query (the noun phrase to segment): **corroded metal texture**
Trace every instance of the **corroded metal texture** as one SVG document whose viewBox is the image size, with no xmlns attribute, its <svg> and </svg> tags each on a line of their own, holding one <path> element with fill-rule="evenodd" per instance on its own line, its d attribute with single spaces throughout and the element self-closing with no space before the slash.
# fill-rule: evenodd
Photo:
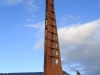
<svg viewBox="0 0 100 75">
<path fill-rule="evenodd" d="M 44 51 L 44 75 L 63 75 L 62 68 L 61 60 L 60 55 L 59 43 L 58 38 L 57 28 L 56 21 L 55 13 L 54 6 L 54 0 L 46 0 L 46 12 L 45 16 L 46 14 L 45 19 L 45 36 Z"/>
</svg>

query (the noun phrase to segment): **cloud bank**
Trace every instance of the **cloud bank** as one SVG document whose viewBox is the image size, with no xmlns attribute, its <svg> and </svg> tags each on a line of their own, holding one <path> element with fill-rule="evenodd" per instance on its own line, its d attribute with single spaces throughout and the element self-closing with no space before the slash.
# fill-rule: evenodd
<svg viewBox="0 0 100 75">
<path fill-rule="evenodd" d="M 61 50 L 61 54 L 63 58 L 62 62 L 64 66 L 64 68 L 68 71 L 77 71 L 77 70 L 84 74 L 81 75 L 98 75 L 100 74 L 99 70 L 100 68 L 97 66 L 100 66 L 100 59 L 99 61 L 100 55 L 100 24 L 99 26 L 100 22 L 100 18 L 99 20 L 93 21 L 85 24 L 75 25 L 74 25 L 67 27 L 68 26 L 60 28 L 59 31 L 59 37 Z"/>
</svg>

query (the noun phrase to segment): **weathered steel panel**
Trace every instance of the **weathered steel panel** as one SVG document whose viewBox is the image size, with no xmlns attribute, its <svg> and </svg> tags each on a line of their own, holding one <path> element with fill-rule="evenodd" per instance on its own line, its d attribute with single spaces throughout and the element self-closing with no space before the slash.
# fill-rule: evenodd
<svg viewBox="0 0 100 75">
<path fill-rule="evenodd" d="M 54 0 L 46 0 L 46 6 L 45 21 L 45 41 L 44 46 L 45 44 L 44 49 L 44 75 L 63 75 L 62 67 L 60 55 L 60 51 L 58 37 L 57 28 L 55 15 L 54 4 Z"/>
</svg>

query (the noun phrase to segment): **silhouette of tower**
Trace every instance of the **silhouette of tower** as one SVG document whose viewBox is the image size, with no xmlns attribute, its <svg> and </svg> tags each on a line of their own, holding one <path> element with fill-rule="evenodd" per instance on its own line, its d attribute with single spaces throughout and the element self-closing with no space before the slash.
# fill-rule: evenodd
<svg viewBox="0 0 100 75">
<path fill-rule="evenodd" d="M 44 75 L 63 75 L 62 67 L 60 55 L 59 43 L 58 38 L 57 28 L 56 21 L 55 13 L 54 6 L 54 0 L 46 0 L 46 6 L 45 21 L 45 36 L 44 51 Z"/>
<path fill-rule="evenodd" d="M 77 71 L 76 71 L 77 75 L 82 75 Z"/>
</svg>

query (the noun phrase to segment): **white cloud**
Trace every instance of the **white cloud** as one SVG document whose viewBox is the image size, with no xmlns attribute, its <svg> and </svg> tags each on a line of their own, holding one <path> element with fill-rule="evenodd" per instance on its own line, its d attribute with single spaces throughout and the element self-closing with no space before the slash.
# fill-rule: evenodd
<svg viewBox="0 0 100 75">
<path fill-rule="evenodd" d="M 29 27 L 41 30 L 44 30 L 44 22 L 39 22 L 39 23 L 27 25 Z"/>
<path fill-rule="evenodd" d="M 34 47 L 35 50 L 43 50 L 44 48 L 44 39 L 40 39 L 36 44 Z"/>
<path fill-rule="evenodd" d="M 35 36 L 37 36 L 41 38 L 43 38 L 44 33 L 43 35 L 44 31 L 44 22 L 39 22 L 39 23 L 27 25 L 27 27 L 28 27 L 32 28 L 36 30 L 35 33 L 36 33 Z"/>
<path fill-rule="evenodd" d="M 59 20 L 62 22 L 58 25 L 66 25 L 70 24 L 75 23 L 79 20 L 80 17 L 78 16 L 74 17 L 73 15 L 65 15 L 64 17 Z"/>
<path fill-rule="evenodd" d="M 2 5 L 10 6 L 16 4 L 20 3 L 24 0 L 1 0 L 0 3 Z"/>
<path fill-rule="evenodd" d="M 29 12 L 35 11 L 38 7 L 34 4 L 34 0 L 28 0 L 30 1 L 26 1 L 24 5 L 26 10 L 31 11 Z"/>
<path fill-rule="evenodd" d="M 34 22 L 35 21 L 35 17 L 37 16 L 33 15 L 32 16 L 26 19 L 26 21 L 30 22 Z"/>
<path fill-rule="evenodd" d="M 31 12 L 35 11 L 38 7 L 33 3 L 35 3 L 34 0 L 1 0 L 0 3 L 0 5 L 5 6 L 11 6 L 17 4 L 22 3 L 22 4 L 25 8 L 27 10 Z"/>
<path fill-rule="evenodd" d="M 97 34 L 99 34 L 100 29 L 99 31 L 100 25 L 99 27 L 100 20 L 96 20 L 98 21 L 95 21 L 88 23 L 80 25 L 72 25 L 74 26 L 70 25 L 72 26 L 68 27 L 67 26 L 59 29 L 59 37 L 61 41 L 61 43 L 65 42 L 69 44 L 76 44 L 85 43 L 90 39 L 95 38 Z"/>
<path fill-rule="evenodd" d="M 34 47 L 35 50 L 43 50 L 44 44 L 44 39 L 43 41 L 44 33 L 44 22 L 39 22 L 39 23 L 28 25 L 26 26 L 37 30 L 34 32 L 36 33 L 35 36 L 36 36 L 41 39 L 39 39 L 39 40 Z"/>
<path fill-rule="evenodd" d="M 100 9 L 100 0 L 98 6 Z"/>
<path fill-rule="evenodd" d="M 99 74 L 99 70 L 100 68 L 98 68 L 98 65 L 100 65 L 100 60 L 99 62 L 100 54 L 100 24 L 99 26 L 100 22 L 100 18 L 99 20 L 93 21 L 85 24 L 75 25 L 67 27 L 68 26 L 60 28 L 59 31 L 59 35 L 61 50 L 61 54 L 64 60 L 63 61 L 63 65 L 67 67 L 65 68 L 70 71 L 76 71 L 78 70 L 83 73 L 84 71 L 85 75 L 92 75 L 96 74 L 97 75 Z M 75 64 L 74 66 L 72 65 Z M 78 66 L 76 65 L 79 64 Z"/>
</svg>

